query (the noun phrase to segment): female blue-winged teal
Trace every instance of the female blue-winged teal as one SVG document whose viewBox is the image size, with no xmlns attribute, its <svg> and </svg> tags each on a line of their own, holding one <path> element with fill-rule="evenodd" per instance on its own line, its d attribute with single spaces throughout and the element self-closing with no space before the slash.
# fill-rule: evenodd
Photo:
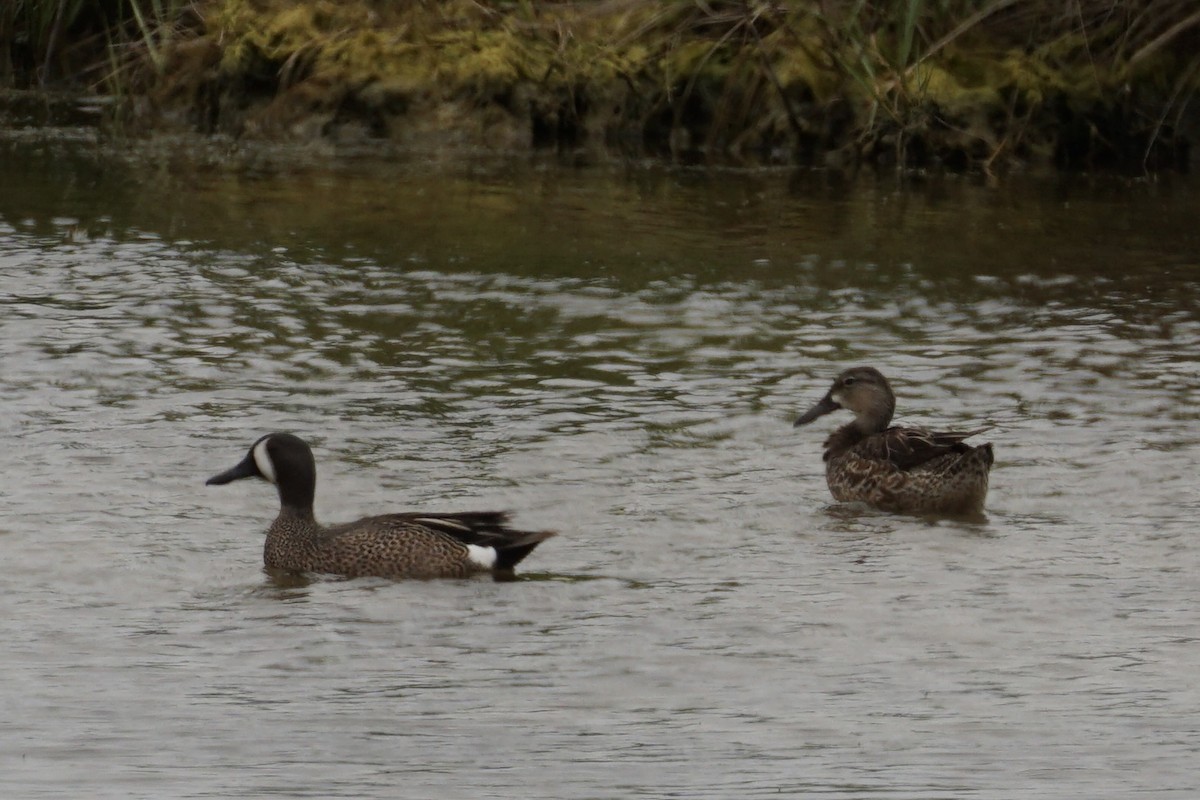
<svg viewBox="0 0 1200 800">
<path fill-rule="evenodd" d="M 262 436 L 238 465 L 209 479 L 206 485 L 223 485 L 242 478 L 259 477 L 276 485 L 282 509 L 267 531 L 264 553 L 265 566 L 278 571 L 331 573 L 350 577 L 375 576 L 394 578 L 458 578 L 488 571 L 500 576 L 511 575 L 513 568 L 542 541 L 556 534 L 551 531 L 519 531 L 506 526 L 508 515 L 503 512 L 478 512 L 443 514 L 400 513 L 364 518 L 354 522 L 327 527 L 318 524 L 313 513 L 316 473 L 312 451 L 303 440 L 286 432 Z"/>
<path fill-rule="evenodd" d="M 827 484 L 838 501 L 861 501 L 886 511 L 915 514 L 935 513 L 971 515 L 982 511 L 994 454 L 990 442 L 973 448 L 962 440 L 988 429 L 984 428 L 967 431 L 933 432 L 917 428 L 888 427 L 895 410 L 895 398 L 886 378 L 872 367 L 858 367 L 842 371 L 827 394 L 795 422 L 795 426 L 804 425 L 825 414 L 843 408 L 856 413 L 855 419 L 833 432 L 824 443 Z"/>
</svg>

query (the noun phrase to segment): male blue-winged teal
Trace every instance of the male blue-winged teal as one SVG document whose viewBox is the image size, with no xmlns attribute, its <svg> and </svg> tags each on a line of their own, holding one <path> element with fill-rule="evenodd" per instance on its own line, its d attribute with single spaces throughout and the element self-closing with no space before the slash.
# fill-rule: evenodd
<svg viewBox="0 0 1200 800">
<path fill-rule="evenodd" d="M 520 531 L 507 527 L 508 514 L 501 512 L 477 512 L 442 514 L 399 513 L 370 517 L 328 528 L 317 523 L 313 510 L 317 470 L 311 449 L 303 440 L 289 433 L 273 433 L 256 440 L 246 457 L 234 467 L 209 479 L 206 485 L 223 485 L 242 478 L 259 477 L 276 485 L 281 503 L 280 513 L 268 529 L 264 550 L 265 567 L 276 570 L 397 578 L 459 578 L 486 571 L 504 577 L 542 541 L 556 534 L 552 531 Z"/>
<path fill-rule="evenodd" d="M 886 511 L 915 514 L 939 513 L 968 515 L 981 513 L 986 495 L 993 454 L 990 442 L 972 448 L 962 440 L 988 429 L 934 433 L 920 428 L 888 427 L 895 411 L 895 398 L 887 379 L 873 367 L 857 367 L 842 371 L 827 394 L 795 422 L 795 426 L 805 425 L 827 413 L 843 408 L 855 412 L 855 419 L 833 432 L 824 443 L 827 483 L 834 498 L 840 501 L 861 501 Z"/>
</svg>

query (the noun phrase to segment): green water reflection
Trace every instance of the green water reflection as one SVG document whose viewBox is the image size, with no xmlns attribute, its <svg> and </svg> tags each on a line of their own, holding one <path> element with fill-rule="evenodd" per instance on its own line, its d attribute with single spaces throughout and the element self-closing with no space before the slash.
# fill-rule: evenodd
<svg viewBox="0 0 1200 800">
<path fill-rule="evenodd" d="M 1133 319 L 1174 309 L 1195 312 L 1194 282 L 1198 275 L 1200 188 L 1184 177 L 1157 184 L 1102 178 L 1016 179 L 996 190 L 953 175 L 899 183 L 895 178 L 781 171 L 673 170 L 649 164 L 571 168 L 538 162 L 477 159 L 450 164 L 399 160 L 368 162 L 282 153 L 258 157 L 160 145 L 120 149 L 49 140 L 0 142 L 0 217 L 13 227 L 51 237 L 67 236 L 65 229 L 118 239 L 148 235 L 259 256 L 266 271 L 280 261 L 350 265 L 368 260 L 399 272 L 500 273 L 527 278 L 574 279 L 624 292 L 684 277 L 683 292 L 728 281 L 774 289 L 796 286 L 817 294 L 857 286 L 874 306 L 916 294 L 933 301 L 963 302 L 1005 296 L 1021 302 L 1081 302 L 1104 307 L 1151 303 L 1123 309 Z M 662 302 L 671 302 L 670 284 L 662 286 Z"/>
</svg>

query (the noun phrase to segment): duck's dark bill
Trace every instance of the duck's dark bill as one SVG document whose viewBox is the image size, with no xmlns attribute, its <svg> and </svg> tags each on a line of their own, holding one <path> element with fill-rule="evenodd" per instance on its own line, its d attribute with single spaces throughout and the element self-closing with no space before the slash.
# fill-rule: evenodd
<svg viewBox="0 0 1200 800">
<path fill-rule="evenodd" d="M 832 399 L 831 395 L 828 394 L 796 420 L 793 427 L 797 427 L 808 423 L 826 414 L 841 408 L 839 404 Z"/>
<path fill-rule="evenodd" d="M 252 457 L 248 457 L 232 468 L 226 471 L 212 477 L 206 481 L 206 485 L 223 485 L 239 479 L 258 476 L 260 474 Z"/>
</svg>

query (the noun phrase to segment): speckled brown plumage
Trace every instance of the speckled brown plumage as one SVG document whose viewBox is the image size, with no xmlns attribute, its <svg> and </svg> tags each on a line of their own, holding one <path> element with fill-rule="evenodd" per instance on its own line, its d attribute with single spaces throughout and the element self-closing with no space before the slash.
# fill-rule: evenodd
<svg viewBox="0 0 1200 800">
<path fill-rule="evenodd" d="M 395 578 L 459 578 L 482 572 L 507 574 L 542 541 L 554 535 L 553 531 L 521 531 L 507 527 L 508 514 L 501 512 L 477 512 L 442 514 L 403 513 L 368 517 L 353 522 L 326 527 L 318 524 L 312 511 L 315 492 L 315 462 L 308 444 L 290 434 L 276 433 L 260 438 L 237 466 L 208 480 L 209 484 L 222 484 L 245 477 L 260 477 L 277 485 L 282 510 L 267 531 L 263 563 L 270 569 L 297 572 L 321 572 L 353 577 L 372 576 Z"/>
<path fill-rule="evenodd" d="M 908 427 L 888 427 L 895 409 L 895 397 L 885 377 L 872 367 L 859 367 L 846 370 L 838 376 L 828 393 L 795 422 L 798 427 L 841 407 L 853 411 L 857 417 L 831 434 L 825 444 L 826 479 L 831 492 L 838 501 L 861 501 L 886 511 L 905 513 L 979 514 L 983 509 L 994 454 L 990 442 L 973 448 L 963 440 L 985 430 L 938 432 Z"/>
</svg>

